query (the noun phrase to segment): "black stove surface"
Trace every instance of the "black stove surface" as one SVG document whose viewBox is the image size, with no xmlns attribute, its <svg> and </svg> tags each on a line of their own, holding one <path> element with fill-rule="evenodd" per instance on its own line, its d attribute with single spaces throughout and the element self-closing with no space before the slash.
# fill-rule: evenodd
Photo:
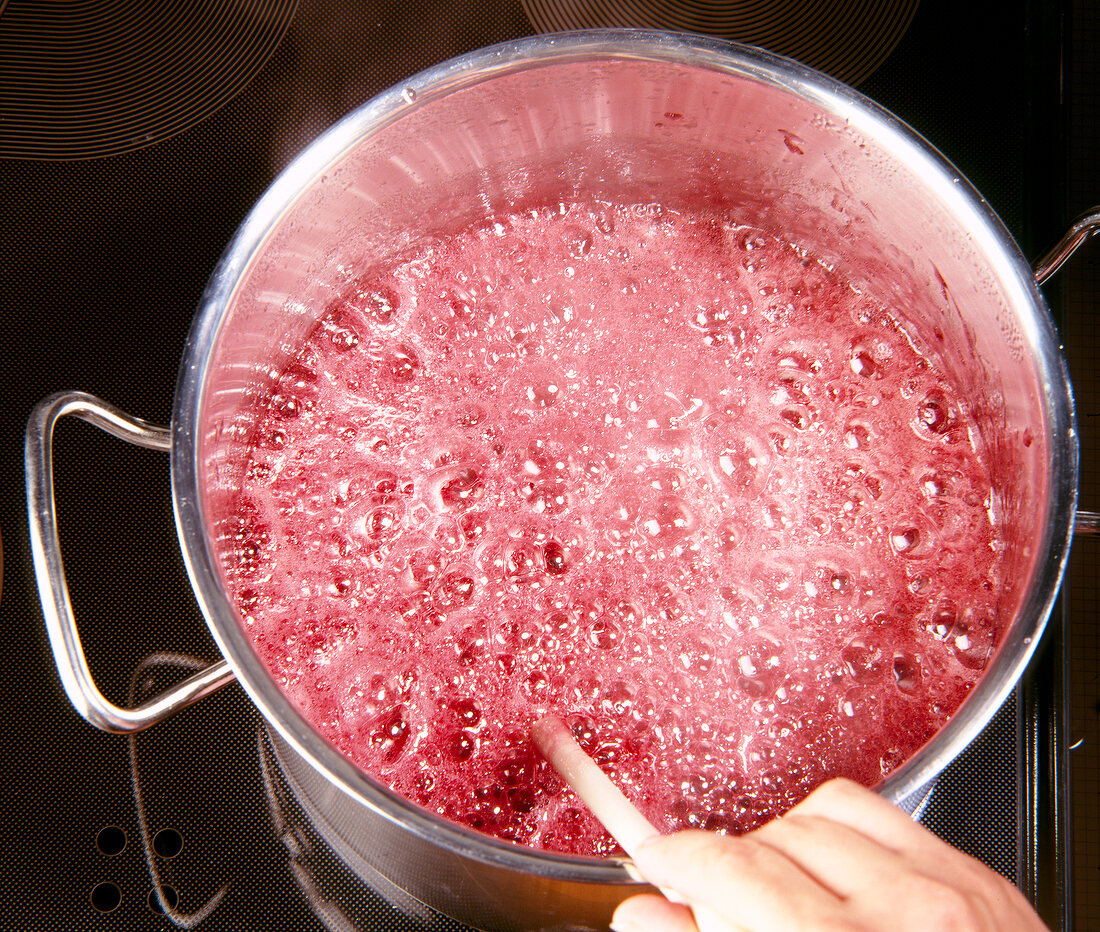
<svg viewBox="0 0 1100 932">
<path fill-rule="evenodd" d="M 205 281 L 245 213 L 287 161 L 317 133 L 374 94 L 427 66 L 484 45 L 535 33 L 538 13 L 520 2 L 410 5 L 385 0 L 285 2 L 205 5 L 208 18 L 189 27 L 146 22 L 122 28 L 143 6 L 79 0 L 62 4 L 0 0 L 0 322 L 8 368 L 0 430 L 0 516 L 5 558 L 0 614 L 11 638 L 3 673 L 5 870 L 0 873 L 0 910 L 5 928 L 47 930 L 426 928 L 442 921 L 393 910 L 348 882 L 341 864 L 309 833 L 268 764 L 259 716 L 235 685 L 133 740 L 100 733 L 77 717 L 62 692 L 47 644 L 30 561 L 23 483 L 23 429 L 33 404 L 53 391 L 81 388 L 152 422 L 168 422 L 179 356 Z M 1030 256 L 1058 237 L 1064 224 L 1065 126 L 1060 86 L 1064 24 L 1071 11 L 1027 0 L 1000 4 L 995 14 L 940 0 L 883 6 L 885 16 L 902 17 L 895 46 L 859 88 L 921 131 L 981 189 Z M 57 430 L 55 474 L 67 575 L 91 668 L 106 696 L 121 704 L 183 674 L 189 656 L 209 661 L 218 654 L 190 593 L 172 522 L 167 456 L 119 444 L 81 423 L 64 422 Z M 1060 927 L 1069 907 L 1061 745 L 1063 647 L 1057 615 L 1033 671 L 986 732 L 941 779 L 925 810 L 924 823 L 1016 881 L 1038 901 L 1051 927 Z M 87 78 L 140 54 L 169 65 L 143 70 L 138 90 Z M 188 36 L 213 22 L 231 38 L 190 47 Z M 820 62 L 844 70 L 845 58 L 834 54 Z"/>
</svg>

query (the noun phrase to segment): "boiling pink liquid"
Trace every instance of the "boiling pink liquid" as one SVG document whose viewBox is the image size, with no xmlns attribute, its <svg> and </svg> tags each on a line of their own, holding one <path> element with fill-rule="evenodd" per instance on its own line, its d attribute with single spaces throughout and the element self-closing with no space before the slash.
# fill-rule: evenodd
<svg viewBox="0 0 1100 932">
<path fill-rule="evenodd" d="M 500 218 L 363 276 L 330 308 L 279 381 L 262 415 L 235 514 L 236 544 L 225 573 L 249 634 L 289 698 L 348 758 L 395 791 L 448 819 L 514 842 L 579 854 L 607 854 L 616 845 L 532 748 L 526 729 L 548 709 L 565 718 L 583 745 L 658 827 L 747 831 L 785 810 L 831 775 L 876 784 L 937 732 L 972 687 L 993 648 L 1001 546 L 993 495 L 963 396 L 895 315 L 789 243 L 718 219 L 656 209 L 572 206 Z"/>
</svg>

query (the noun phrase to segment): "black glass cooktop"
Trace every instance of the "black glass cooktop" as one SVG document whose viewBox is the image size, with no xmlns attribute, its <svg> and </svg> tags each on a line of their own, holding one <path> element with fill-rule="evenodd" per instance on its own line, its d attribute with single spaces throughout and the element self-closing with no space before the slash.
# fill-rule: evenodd
<svg viewBox="0 0 1100 932">
<path fill-rule="evenodd" d="M 385 0 L 194 4 L 176 18 L 149 14 L 147 4 L 0 0 L 0 315 L 7 378 L 0 421 L 0 517 L 5 557 L 0 612 L 9 643 L 3 670 L 4 845 L 0 908 L 5 928 L 45 930 L 420 928 L 437 922 L 391 909 L 355 882 L 303 821 L 270 765 L 259 716 L 234 686 L 131 741 L 92 730 L 68 706 L 50 657 L 30 564 L 23 484 L 23 428 L 32 405 L 53 391 L 81 388 L 155 423 L 168 421 L 182 343 L 206 280 L 241 219 L 282 166 L 317 133 L 372 95 L 422 68 L 478 47 L 563 24 L 594 25 L 591 3 L 552 13 L 534 2 L 400 3 Z M 1058 237 L 1064 221 L 1068 120 L 1062 98 L 1065 30 L 1075 11 L 1052 4 L 1010 0 L 993 13 L 942 0 L 879 4 L 882 28 L 856 34 L 850 14 L 838 15 L 835 44 L 805 38 L 826 34 L 829 22 L 804 28 L 812 4 L 775 5 L 785 23 L 752 40 L 802 51 L 905 119 L 950 157 L 986 196 L 1031 256 Z M 217 652 L 190 594 L 172 523 L 167 456 L 122 445 L 79 423 L 65 423 L 56 432 L 56 479 L 67 573 L 92 670 L 107 696 L 122 704 L 181 674 L 187 658 L 213 659 Z M 1069 908 L 1064 746 L 1061 616 L 1057 614 L 1033 671 L 980 740 L 942 778 L 923 813 L 925 824 L 1019 882 L 1055 927 Z M 1054 285 L 1049 296 L 1061 315 L 1065 285 Z M 872 53 L 850 54 L 856 43 L 880 45 Z M 715 28 L 716 19 L 689 22 L 685 28 Z M 655 25 L 641 4 L 637 25 Z"/>
</svg>

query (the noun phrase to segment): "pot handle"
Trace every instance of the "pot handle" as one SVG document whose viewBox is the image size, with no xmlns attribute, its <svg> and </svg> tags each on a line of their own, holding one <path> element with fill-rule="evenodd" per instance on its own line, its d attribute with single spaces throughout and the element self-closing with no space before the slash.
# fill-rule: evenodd
<svg viewBox="0 0 1100 932">
<path fill-rule="evenodd" d="M 1076 513 L 1073 531 L 1073 537 L 1093 537 L 1100 536 L 1100 513 L 1087 511 L 1078 510 Z"/>
<path fill-rule="evenodd" d="M 1080 215 L 1061 239 L 1051 250 L 1035 263 L 1034 272 L 1037 283 L 1041 285 L 1057 272 L 1065 262 L 1090 236 L 1100 232 L 1100 204 Z M 1073 532 L 1074 537 L 1089 537 L 1100 536 L 1100 513 L 1080 510 L 1076 513 Z"/>
<path fill-rule="evenodd" d="M 1064 236 L 1049 252 L 1036 262 L 1034 270 L 1037 283 L 1041 285 L 1057 272 L 1068 258 L 1091 236 L 1100 232 L 1100 204 L 1079 216 Z"/>
<path fill-rule="evenodd" d="M 108 701 L 94 684 L 83 650 L 72 609 L 60 552 L 52 474 L 52 445 L 54 425 L 60 418 L 71 414 L 118 438 L 146 448 L 169 451 L 171 447 L 171 431 L 128 416 L 95 397 L 77 391 L 51 395 L 35 406 L 27 425 L 25 445 L 25 466 L 30 538 L 35 573 L 48 636 L 63 687 L 76 711 L 88 722 L 107 732 L 126 734 L 143 730 L 228 684 L 235 676 L 224 658 L 134 708 L 123 708 Z"/>
</svg>

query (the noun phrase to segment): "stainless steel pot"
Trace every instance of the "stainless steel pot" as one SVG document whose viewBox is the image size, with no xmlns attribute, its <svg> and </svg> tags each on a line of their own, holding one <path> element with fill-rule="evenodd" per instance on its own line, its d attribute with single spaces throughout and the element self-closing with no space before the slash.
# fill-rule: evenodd
<svg viewBox="0 0 1100 932">
<path fill-rule="evenodd" d="M 87 396 L 69 393 L 43 401 L 28 426 L 27 469 L 33 550 L 45 617 L 63 684 L 78 711 L 96 726 L 121 733 L 145 727 L 236 677 L 266 719 L 283 773 L 322 834 L 364 877 L 377 870 L 421 902 L 479 928 L 505 930 L 604 927 L 616 903 L 639 888 L 621 862 L 567 858 L 514 847 L 442 822 L 372 782 L 326 743 L 289 704 L 258 660 L 225 594 L 218 557 L 229 536 L 223 524 L 251 428 L 249 400 L 262 392 L 318 314 L 347 282 L 347 270 L 393 254 L 424 235 L 520 205 L 585 196 L 679 207 L 714 206 L 802 243 L 903 311 L 968 386 L 1002 501 L 1008 537 L 1001 642 L 977 689 L 939 735 L 881 786 L 882 794 L 899 801 L 935 776 L 981 730 L 1009 693 L 1031 656 L 1060 585 L 1073 525 L 1077 482 L 1077 442 L 1070 384 L 1051 319 L 1031 268 L 993 211 L 951 165 L 913 131 L 853 90 L 791 61 L 717 41 L 658 33 L 611 31 L 544 36 L 486 49 L 438 66 L 377 97 L 319 138 L 280 176 L 245 220 L 209 282 L 183 354 L 170 430 L 154 428 Z M 50 443 L 57 417 L 81 416 L 128 440 L 171 452 L 175 519 L 194 590 L 225 659 L 136 710 L 106 703 L 89 676 L 66 592 L 53 512 Z M 1076 228 L 1079 239 L 1096 227 L 1095 215 Z"/>
</svg>

